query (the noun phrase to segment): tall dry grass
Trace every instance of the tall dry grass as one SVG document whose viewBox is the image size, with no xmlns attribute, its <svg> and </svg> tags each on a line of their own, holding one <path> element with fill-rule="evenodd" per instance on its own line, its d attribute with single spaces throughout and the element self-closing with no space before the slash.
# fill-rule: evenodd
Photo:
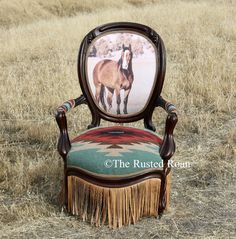
<svg viewBox="0 0 236 239">
<path fill-rule="evenodd" d="M 140 0 L 104 1 L 60 1 L 26 0 L 19 2 L 1 0 L 0 5 L 0 92 L 0 135 L 0 235 L 11 238 L 19 236 L 26 237 L 51 237 L 62 238 L 69 232 L 71 238 L 82 235 L 87 238 L 101 234 L 103 238 L 121 238 L 125 234 L 129 238 L 137 238 L 145 234 L 146 238 L 155 238 L 156 233 L 159 237 L 188 238 L 230 238 L 235 236 L 235 188 L 236 102 L 236 5 L 234 1 L 152 1 L 148 3 Z M 77 79 L 76 62 L 79 45 L 84 35 L 97 25 L 114 21 L 133 21 L 149 25 L 161 35 L 167 48 L 167 74 L 162 96 L 176 104 L 179 111 L 179 122 L 176 130 L 177 152 L 174 160 L 182 162 L 190 161 L 191 169 L 175 169 L 173 175 L 172 210 L 161 222 L 146 218 L 136 226 L 123 229 L 119 232 L 110 232 L 104 228 L 98 231 L 79 221 L 69 219 L 58 210 L 57 198 L 62 178 L 62 162 L 56 151 L 58 131 L 53 117 L 56 107 L 66 100 L 77 97 L 81 93 Z M 84 105 L 68 115 L 71 138 L 85 128 L 90 121 L 90 113 Z M 159 124 L 158 133 L 163 133 L 165 114 L 157 108 L 154 115 L 154 122 Z M 133 124 L 142 128 L 142 121 Z"/>
</svg>

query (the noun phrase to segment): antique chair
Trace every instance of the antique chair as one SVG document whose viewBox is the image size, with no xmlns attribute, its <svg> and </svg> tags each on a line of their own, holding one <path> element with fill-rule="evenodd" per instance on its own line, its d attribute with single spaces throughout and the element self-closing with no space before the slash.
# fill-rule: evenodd
<svg viewBox="0 0 236 239">
<path fill-rule="evenodd" d="M 63 189 L 64 199 L 63 203 L 68 212 L 92 223 L 97 226 L 106 223 L 113 228 L 134 223 L 143 216 L 160 216 L 169 205 L 170 183 L 170 166 L 167 162 L 175 152 L 175 145 L 173 137 L 173 131 L 177 121 L 177 114 L 174 106 L 163 99 L 161 95 L 165 74 L 166 64 L 165 49 L 162 39 L 153 29 L 137 23 L 120 22 L 101 25 L 87 34 L 81 44 L 78 57 L 78 77 L 83 94 L 78 98 L 67 101 L 57 109 L 56 118 L 60 131 L 58 150 L 64 161 L 64 182 Z M 66 114 L 71 109 L 82 104 L 87 104 L 92 114 L 92 121 L 87 130 L 72 140 L 68 137 Z M 154 133 L 155 129 L 152 122 L 152 115 L 155 107 L 161 107 L 168 113 L 163 140 Z M 143 119 L 145 129 L 140 129 L 133 127 L 123 126 L 123 123 L 129 123 Z M 102 119 L 118 124 L 108 127 L 99 127 Z"/>
</svg>

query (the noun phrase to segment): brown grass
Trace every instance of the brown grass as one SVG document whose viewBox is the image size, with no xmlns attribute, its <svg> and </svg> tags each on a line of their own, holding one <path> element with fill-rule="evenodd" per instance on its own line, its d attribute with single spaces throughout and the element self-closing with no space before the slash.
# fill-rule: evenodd
<svg viewBox="0 0 236 239">
<path fill-rule="evenodd" d="M 38 0 L 10 1 L 0 0 L 0 91 L 0 115 L 0 235 L 4 238 L 141 238 L 236 238 L 235 224 L 236 210 L 235 196 L 236 105 L 236 5 L 234 1 L 203 1 L 150 1 L 148 5 L 143 1 L 124 0 L 120 1 L 72 1 L 47 1 Z M 132 21 L 144 23 L 154 28 L 163 37 L 167 50 L 167 74 L 162 96 L 176 104 L 179 110 L 179 122 L 175 133 L 177 144 L 177 150 L 174 160 L 180 162 L 191 162 L 191 168 L 187 169 L 174 168 L 172 180 L 171 211 L 160 220 L 149 218 L 145 219 L 133 226 L 116 231 L 111 231 L 105 227 L 97 229 L 64 214 L 59 208 L 57 198 L 62 178 L 62 162 L 56 151 L 58 132 L 53 116 L 56 107 L 66 100 L 77 97 L 81 92 L 78 83 L 76 69 L 77 51 L 82 38 L 91 29 L 100 24 L 114 21 Z M 84 105 L 68 114 L 70 134 L 72 138 L 90 123 L 90 113 Z M 165 114 L 157 108 L 154 115 L 154 123 L 159 124 L 158 132 L 162 134 Z M 132 124 L 142 128 L 142 121 Z"/>
</svg>

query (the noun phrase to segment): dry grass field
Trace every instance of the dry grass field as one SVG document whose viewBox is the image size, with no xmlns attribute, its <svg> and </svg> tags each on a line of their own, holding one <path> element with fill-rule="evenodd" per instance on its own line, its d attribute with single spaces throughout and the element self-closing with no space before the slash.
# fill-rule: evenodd
<svg viewBox="0 0 236 239">
<path fill-rule="evenodd" d="M 89 1 L 57 0 L 46 1 L 42 0 L 0 0 L 0 162 L 0 238 L 100 238 L 104 239 L 117 238 L 208 238 L 236 238 L 236 71 L 236 1 L 232 0 L 181 0 L 154 0 L 150 1 L 136 0 L 93 0 Z M 132 21 L 150 25 L 163 37 L 167 51 L 167 73 L 163 93 L 163 97 L 175 103 L 179 111 L 179 122 L 175 132 L 177 151 L 173 159 L 177 162 L 191 162 L 191 168 L 174 168 L 172 179 L 171 210 L 160 219 L 146 218 L 134 225 L 117 230 L 111 230 L 106 227 L 95 228 L 60 211 L 58 203 L 58 195 L 63 174 L 62 161 L 56 151 L 58 131 L 54 118 L 55 108 L 68 99 L 78 97 L 81 93 L 77 79 L 76 62 L 78 49 L 83 36 L 90 30 L 100 24 L 115 21 Z M 87 106 L 81 106 L 68 114 L 70 134 L 71 138 L 86 128 L 90 121 L 90 114 Z M 158 108 L 154 114 L 154 121 L 158 128 L 158 133 L 163 134 L 165 114 Z M 137 122 L 132 125 L 143 127 L 142 122 Z"/>
</svg>

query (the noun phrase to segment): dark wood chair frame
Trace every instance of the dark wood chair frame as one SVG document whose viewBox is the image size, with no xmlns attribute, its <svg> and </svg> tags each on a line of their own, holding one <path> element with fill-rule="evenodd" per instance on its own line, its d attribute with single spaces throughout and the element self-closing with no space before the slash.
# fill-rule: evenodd
<svg viewBox="0 0 236 239">
<path fill-rule="evenodd" d="M 154 169 L 140 173 L 137 175 L 126 177 L 108 177 L 100 176 L 89 173 L 77 168 L 67 167 L 66 161 L 66 157 L 71 147 L 71 143 L 68 135 L 66 113 L 65 111 L 57 110 L 56 119 L 60 132 L 58 143 L 58 151 L 64 162 L 64 204 L 66 209 L 68 204 L 67 193 L 68 192 L 67 177 L 71 175 L 75 175 L 93 184 L 105 187 L 112 187 L 114 188 L 128 186 L 150 178 L 161 178 L 161 187 L 158 214 L 161 216 L 166 206 L 165 191 L 166 193 L 166 178 L 171 169 L 168 166 L 168 161 L 173 155 L 175 151 L 175 144 L 173 136 L 173 131 L 178 120 L 176 109 L 173 105 L 162 98 L 160 94 L 162 90 L 165 75 L 166 65 L 166 57 L 164 44 L 160 36 L 152 29 L 144 25 L 126 22 L 119 22 L 117 23 L 111 23 L 100 26 L 88 33 L 83 40 L 80 47 L 78 58 L 78 75 L 80 84 L 83 94 L 74 100 L 75 103 L 73 107 L 83 104 L 87 104 L 92 114 L 92 122 L 87 128 L 99 127 L 101 118 L 112 122 L 119 123 L 133 122 L 143 119 L 145 128 L 154 131 L 156 130 L 152 122 L 152 115 L 155 107 L 162 107 L 167 113 L 163 142 L 160 148 L 160 155 L 163 160 L 163 169 Z M 99 108 L 97 106 L 91 96 L 86 76 L 85 64 L 87 55 L 86 55 L 88 48 L 93 40 L 102 34 L 117 31 L 119 32 L 123 30 L 136 32 L 141 34 L 150 39 L 156 48 L 158 53 L 157 60 L 157 70 L 156 81 L 152 95 L 145 109 L 140 113 L 133 115 L 118 116 L 107 114 Z"/>
</svg>

